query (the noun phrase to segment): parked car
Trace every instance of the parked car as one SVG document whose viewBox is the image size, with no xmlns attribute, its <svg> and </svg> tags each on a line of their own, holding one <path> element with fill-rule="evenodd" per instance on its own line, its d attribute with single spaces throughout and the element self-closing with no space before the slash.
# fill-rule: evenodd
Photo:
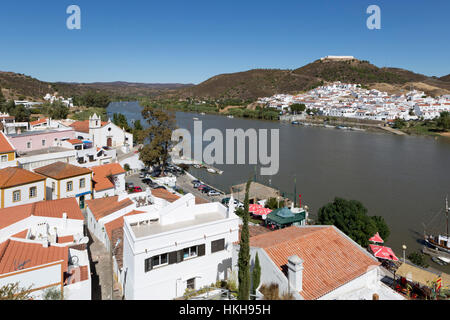
<svg viewBox="0 0 450 320">
<path fill-rule="evenodd" d="M 148 185 L 149 184 L 154 182 L 149 178 L 143 178 L 141 181 L 146 184 Z"/>
<path fill-rule="evenodd" d="M 133 188 L 134 188 L 134 183 L 128 182 L 126 184 L 125 182 L 125 187 L 127 190 Z"/>
<path fill-rule="evenodd" d="M 159 170 L 155 170 L 157 171 L 154 171 L 150 174 L 152 178 L 153 177 L 159 177 L 161 175 L 161 171 Z"/>
<path fill-rule="evenodd" d="M 133 188 L 133 192 L 142 192 L 142 188 L 140 186 L 136 186 Z"/>
<path fill-rule="evenodd" d="M 202 182 L 198 180 L 193 180 L 190 182 L 194 185 L 195 184 L 199 184 Z"/>
<path fill-rule="evenodd" d="M 205 187 L 202 189 L 201 190 L 202 193 L 207 193 L 212 190 L 213 190 L 213 189 L 207 186 L 208 187 Z"/>
<path fill-rule="evenodd" d="M 208 186 L 205 186 L 207 185 L 201 184 L 196 188 L 200 191 L 204 188 Z"/>
<path fill-rule="evenodd" d="M 145 178 L 146 174 L 145 172 L 141 172 L 139 175 L 139 177 L 142 178 L 140 179 Z"/>
<path fill-rule="evenodd" d="M 193 187 L 197 189 L 201 184 L 202 186 L 202 183 L 200 182 L 195 183 L 193 186 Z"/>
<path fill-rule="evenodd" d="M 211 189 L 210 191 L 209 189 L 208 196 L 212 196 L 221 195 L 219 194 L 221 193 L 216 190 Z"/>
</svg>

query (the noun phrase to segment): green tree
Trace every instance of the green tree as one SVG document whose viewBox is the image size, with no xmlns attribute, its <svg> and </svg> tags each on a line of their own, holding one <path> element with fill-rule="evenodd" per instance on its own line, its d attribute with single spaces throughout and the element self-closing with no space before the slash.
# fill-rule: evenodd
<svg viewBox="0 0 450 320">
<path fill-rule="evenodd" d="M 270 209 L 273 210 L 277 209 L 278 207 L 278 200 L 275 198 L 273 197 L 268 199 L 265 205 L 265 207 Z"/>
<path fill-rule="evenodd" d="M 301 104 L 295 103 L 291 105 L 290 104 L 290 108 L 291 112 L 296 113 L 300 113 L 304 111 L 305 111 L 306 107 L 305 104 Z"/>
<path fill-rule="evenodd" d="M 146 166 L 160 165 L 162 166 L 163 172 L 168 160 L 170 151 L 172 147 L 173 143 L 171 139 L 173 130 L 176 128 L 176 122 L 174 113 L 169 111 L 165 111 L 161 108 L 156 107 L 152 105 L 146 105 L 142 111 L 142 115 L 147 121 L 150 126 L 144 132 L 145 137 L 149 139 L 149 143 L 144 145 L 144 146 L 140 152 L 140 160 L 144 162 Z"/>
<path fill-rule="evenodd" d="M 249 191 L 251 183 L 251 178 L 247 183 L 246 187 L 246 191 L 244 203 L 244 213 L 242 217 L 243 222 L 241 232 L 241 236 L 239 246 L 238 269 L 239 267 L 238 278 L 239 283 L 238 298 L 240 300 L 249 300 L 250 288 L 250 258 L 249 235 L 249 229 L 248 225 L 249 215 Z"/>
<path fill-rule="evenodd" d="M 144 130 L 141 123 L 139 119 L 137 120 L 135 120 L 134 125 L 133 134 L 133 138 L 136 143 L 140 144 L 144 142 L 145 137 Z"/>
<path fill-rule="evenodd" d="M 128 132 L 130 131 L 130 129 L 126 116 L 120 113 L 114 113 L 112 122 L 118 126 L 118 127 L 126 129 L 124 130 Z"/>
<path fill-rule="evenodd" d="M 381 238 L 385 241 L 389 238 L 390 232 L 389 228 L 387 224 L 382 216 L 372 216 L 370 217 L 375 224 L 378 232 Z"/>
<path fill-rule="evenodd" d="M 83 104 L 88 107 L 105 108 L 109 105 L 110 101 L 109 95 L 103 92 L 98 92 L 90 90 L 81 97 L 81 99 L 76 99 L 77 103 L 82 104 Z"/>
<path fill-rule="evenodd" d="M 398 118 L 397 117 L 394 121 L 393 126 L 393 128 L 397 129 L 401 129 L 405 127 L 406 125 L 406 121 L 402 119 Z"/>
<path fill-rule="evenodd" d="M 447 111 L 445 111 L 440 113 L 440 117 L 436 120 L 437 125 L 440 129 L 445 131 L 450 129 L 450 113 Z"/>
<path fill-rule="evenodd" d="M 56 120 L 61 119 L 66 119 L 69 113 L 69 109 L 65 104 L 60 101 L 55 101 L 54 103 L 50 105 L 48 114 L 51 118 Z"/>
<path fill-rule="evenodd" d="M 373 219 L 367 215 L 367 209 L 363 206 L 361 202 L 354 200 L 348 200 L 336 197 L 332 203 L 329 203 L 319 209 L 318 214 L 318 223 L 325 225 L 334 225 L 360 245 L 363 247 L 367 247 L 369 243 L 368 239 L 374 235 L 377 231 L 377 226 Z"/>
<path fill-rule="evenodd" d="M 413 263 L 421 267 L 426 268 L 429 266 L 426 262 L 425 260 L 425 256 L 422 254 L 418 252 L 413 252 L 406 257 Z"/>
<path fill-rule="evenodd" d="M 7 102 L 2 92 L 1 86 L 0 88 L 0 112 L 5 112 L 6 108 L 6 104 Z"/>
<path fill-rule="evenodd" d="M 15 117 L 15 121 L 20 122 L 29 122 L 30 120 L 30 118 L 31 112 L 22 105 L 21 104 L 17 106 L 9 114 Z"/>
<path fill-rule="evenodd" d="M 15 283 L 11 283 L 0 287 L 0 300 L 28 300 L 32 297 L 30 297 L 30 292 L 31 286 L 28 288 L 23 288 L 19 287 L 19 283 L 17 282 Z"/>
<path fill-rule="evenodd" d="M 255 294 L 258 287 L 260 283 L 261 273 L 261 268 L 259 260 L 258 253 L 256 253 L 254 265 L 252 273 L 252 278 L 253 286 L 252 293 Z"/>
</svg>

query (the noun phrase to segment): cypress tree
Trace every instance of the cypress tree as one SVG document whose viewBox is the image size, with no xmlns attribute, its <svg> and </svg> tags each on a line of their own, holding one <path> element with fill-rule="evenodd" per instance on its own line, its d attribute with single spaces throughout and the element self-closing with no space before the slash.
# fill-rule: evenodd
<svg viewBox="0 0 450 320">
<path fill-rule="evenodd" d="M 251 178 L 247 183 L 246 187 L 246 191 L 244 203 L 244 213 L 242 218 L 243 222 L 241 233 L 238 265 L 239 267 L 238 279 L 239 281 L 238 300 L 249 300 L 250 288 L 250 259 L 249 236 L 248 222 L 249 218 L 249 190 L 251 182 Z"/>
<path fill-rule="evenodd" d="M 0 88 L 0 111 L 2 112 L 6 111 L 6 102 L 7 102 L 2 92 L 1 86 Z"/>
<path fill-rule="evenodd" d="M 256 253 L 254 266 L 253 270 L 252 275 L 253 288 L 252 293 L 255 294 L 258 287 L 260 283 L 261 273 L 261 268 L 259 260 L 258 253 Z"/>
</svg>

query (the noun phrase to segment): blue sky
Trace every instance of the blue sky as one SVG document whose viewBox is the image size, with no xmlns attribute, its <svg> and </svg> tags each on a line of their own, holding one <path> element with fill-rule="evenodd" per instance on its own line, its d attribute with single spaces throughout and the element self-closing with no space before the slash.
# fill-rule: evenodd
<svg viewBox="0 0 450 320">
<path fill-rule="evenodd" d="M 24 73 L 45 81 L 87 82 L 107 81 L 199 83 L 217 74 L 249 70 L 253 68 L 297 68 L 326 55 L 352 55 L 363 60 L 368 60 L 378 66 L 394 66 L 429 75 L 443 76 L 450 73 L 450 1 L 446 0 L 397 0 L 393 1 L 337 0 L 292 1 L 236 0 L 219 1 L 215 0 L 152 1 L 83 0 L 27 1 L 3 1 L 0 5 L 0 70 Z M 66 7 L 76 3 L 81 9 L 81 30 L 67 30 L 66 25 Z M 368 30 L 366 9 L 371 3 L 381 7 L 381 30 Z"/>
</svg>

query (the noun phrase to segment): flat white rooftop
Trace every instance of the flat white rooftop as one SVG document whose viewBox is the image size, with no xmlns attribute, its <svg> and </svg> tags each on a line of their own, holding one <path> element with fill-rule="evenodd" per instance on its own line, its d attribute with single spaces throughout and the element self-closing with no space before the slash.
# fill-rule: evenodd
<svg viewBox="0 0 450 320">
<path fill-rule="evenodd" d="M 195 215 L 194 219 L 189 220 L 165 225 L 161 225 L 158 220 L 158 222 L 150 222 L 151 217 L 147 220 L 143 219 L 138 222 L 130 223 L 131 230 L 132 230 L 136 238 L 140 238 L 158 234 L 168 232 L 174 230 L 187 228 L 204 224 L 211 222 L 222 220 L 226 219 L 226 216 L 217 211 L 215 212 L 203 213 Z"/>
</svg>

